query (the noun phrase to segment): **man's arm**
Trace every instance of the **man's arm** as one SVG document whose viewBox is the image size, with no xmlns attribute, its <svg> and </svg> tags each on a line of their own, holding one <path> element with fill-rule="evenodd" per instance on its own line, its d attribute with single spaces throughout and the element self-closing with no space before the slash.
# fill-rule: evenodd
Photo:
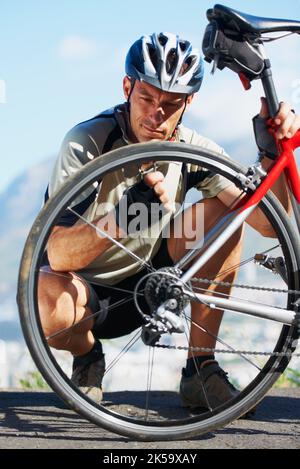
<svg viewBox="0 0 300 469">
<path fill-rule="evenodd" d="M 277 139 L 289 138 L 293 137 L 300 128 L 300 116 L 294 114 L 287 103 L 282 103 L 279 112 L 275 118 L 275 122 L 278 126 L 276 133 Z M 267 237 L 272 237 L 276 236 L 267 219 L 259 208 L 256 208 L 248 218 L 247 223 L 263 235 Z M 273 186 L 272 191 L 279 200 L 287 212 L 290 214 L 291 210 L 291 203 L 285 177 L 283 173 Z M 236 199 L 240 195 L 240 191 L 234 186 L 230 186 L 216 196 L 227 206 L 230 206 Z M 259 117 L 268 118 L 268 111 L 266 103 L 264 99 L 262 99 L 262 108 Z M 272 166 L 273 162 L 267 158 L 262 159 L 262 165 L 265 170 L 267 170 Z"/>
<path fill-rule="evenodd" d="M 98 218 L 93 221 L 95 228 L 83 223 L 77 224 L 71 227 L 63 226 L 55 226 L 48 241 L 47 250 L 50 267 L 55 271 L 76 271 L 84 268 L 92 262 L 96 258 L 112 246 L 113 242 L 108 239 L 105 235 L 102 236 L 96 229 L 97 225 L 103 232 L 105 230 L 112 238 L 119 239 L 123 234 L 116 224 L 114 213 L 111 212 L 103 219 Z"/>
<path fill-rule="evenodd" d="M 277 236 L 262 211 L 258 208 L 256 208 L 247 219 L 246 222 L 263 236 L 272 238 Z M 241 195 L 241 192 L 236 186 L 232 185 L 227 188 L 218 194 L 217 196 L 226 206 L 230 207 Z"/>
<path fill-rule="evenodd" d="M 80 270 L 86 267 L 99 256 L 112 246 L 113 242 L 107 236 L 103 235 L 96 230 L 97 226 L 102 232 L 104 231 L 112 238 L 118 240 L 126 236 L 125 232 L 116 224 L 116 212 L 113 210 L 104 217 L 95 219 L 93 222 L 94 228 L 82 222 L 70 227 L 66 226 L 55 226 L 48 241 L 47 250 L 50 267 L 55 271 L 75 271 Z M 164 177 L 161 172 L 157 171 L 147 174 L 144 178 L 144 182 L 153 189 L 156 195 L 167 210 L 171 210 L 171 206 L 168 205 L 169 198 L 165 188 Z"/>
</svg>

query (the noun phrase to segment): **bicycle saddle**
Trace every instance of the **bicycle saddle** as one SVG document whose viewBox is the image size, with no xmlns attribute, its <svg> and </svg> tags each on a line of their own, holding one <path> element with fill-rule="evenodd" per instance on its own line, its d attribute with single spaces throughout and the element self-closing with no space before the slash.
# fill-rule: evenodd
<svg viewBox="0 0 300 469">
<path fill-rule="evenodd" d="M 282 19 L 276 19 L 253 16 L 248 14 L 246 14 L 220 4 L 216 4 L 213 9 L 207 10 L 207 16 L 209 20 L 215 19 L 220 21 L 229 29 L 245 34 L 251 33 L 256 35 L 258 34 L 285 31 L 294 32 L 300 34 L 300 21 L 294 21 Z"/>
</svg>

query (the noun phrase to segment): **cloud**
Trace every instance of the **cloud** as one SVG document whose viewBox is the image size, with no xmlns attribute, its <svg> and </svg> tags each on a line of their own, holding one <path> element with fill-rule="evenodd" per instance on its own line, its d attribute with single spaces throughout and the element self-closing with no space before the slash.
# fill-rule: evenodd
<svg viewBox="0 0 300 469">
<path fill-rule="evenodd" d="M 91 58 L 95 56 L 97 50 L 97 46 L 95 42 L 89 39 L 79 36 L 73 35 L 75 36 L 69 36 L 63 39 L 63 40 L 59 46 L 59 54 L 63 59 L 74 60 L 83 60 Z"/>
</svg>

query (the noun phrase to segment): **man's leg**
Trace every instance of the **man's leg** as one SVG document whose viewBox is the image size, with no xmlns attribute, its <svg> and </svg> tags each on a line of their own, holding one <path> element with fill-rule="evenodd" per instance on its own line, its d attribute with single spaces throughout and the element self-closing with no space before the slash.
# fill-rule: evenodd
<svg viewBox="0 0 300 469">
<path fill-rule="evenodd" d="M 87 354 L 93 347 L 95 340 L 91 331 L 94 321 L 92 317 L 81 322 L 84 319 L 92 315 L 92 312 L 87 305 L 89 298 L 89 289 L 86 283 L 74 273 L 54 272 L 48 267 L 44 267 L 43 271 L 39 274 L 38 293 L 38 300 L 41 323 L 46 337 L 50 337 L 59 331 L 65 331 L 48 340 L 50 346 L 59 350 L 67 350 L 75 356 Z"/>
<path fill-rule="evenodd" d="M 243 230 L 241 227 L 217 253 L 214 257 L 207 262 L 195 275 L 195 277 L 227 282 L 232 284 L 236 277 L 238 269 L 234 267 L 239 265 L 242 245 L 242 234 Z M 214 349 L 216 346 L 216 338 L 218 335 L 223 315 L 223 311 L 212 309 L 205 305 L 197 302 L 192 302 L 192 320 L 190 336 L 190 347 L 202 347 Z M 184 214 L 184 221 L 195 227 L 195 221 L 203 223 L 204 234 L 210 230 L 225 212 L 226 208 L 223 203 L 216 198 L 204 200 L 190 207 Z M 198 372 L 202 365 L 211 365 L 206 368 L 207 375 L 213 370 L 217 370 L 214 360 L 214 352 L 193 352 L 189 351 L 186 370 L 189 377 Z M 187 243 L 191 241 L 183 235 L 180 239 L 175 237 L 180 230 L 176 229 L 176 220 L 171 232 L 171 236 L 168 242 L 168 248 L 170 255 L 175 262 L 182 258 L 187 251 Z M 231 288 L 217 285 L 213 285 L 199 284 L 198 286 L 206 289 L 213 294 L 230 294 Z M 202 328 L 197 327 L 198 323 Z M 179 218 L 177 223 L 181 223 Z"/>
<path fill-rule="evenodd" d="M 73 354 L 73 371 L 71 379 L 74 384 L 79 387 L 81 391 L 99 404 L 102 399 L 102 381 L 105 370 L 105 361 L 101 343 L 95 340 L 92 330 L 94 323 L 93 315 L 94 311 L 89 307 L 91 290 L 85 281 L 73 273 L 53 272 L 48 266 L 39 274 L 38 293 L 38 299 L 41 323 L 46 337 L 54 336 L 48 339 L 49 346 L 59 350 L 67 350 Z M 64 331 L 56 336 L 58 331 Z"/>
<path fill-rule="evenodd" d="M 195 275 L 195 277 L 227 282 L 233 283 L 236 277 L 237 269 L 233 267 L 239 265 L 242 245 L 242 228 L 237 231 L 217 253 L 214 257 L 207 262 Z M 213 336 L 217 336 L 223 315 L 223 311 L 214 310 L 203 304 L 196 302 L 192 302 L 192 319 L 210 331 L 212 335 L 208 334 L 193 324 L 191 328 L 190 344 L 196 346 L 200 344 L 204 347 L 215 347 L 215 340 Z M 184 214 L 184 221 L 195 226 L 195 220 L 203 221 L 204 227 L 204 234 L 208 232 L 220 218 L 226 209 L 223 203 L 216 198 L 206 199 L 188 209 Z M 176 224 L 171 231 L 171 236 L 168 240 L 168 248 L 170 255 L 175 262 L 179 260 L 188 252 L 187 245 L 191 241 L 183 236 L 180 238 L 173 237 L 176 232 Z M 213 293 L 226 294 L 230 293 L 230 287 L 225 287 L 217 285 L 198 285 Z"/>
</svg>

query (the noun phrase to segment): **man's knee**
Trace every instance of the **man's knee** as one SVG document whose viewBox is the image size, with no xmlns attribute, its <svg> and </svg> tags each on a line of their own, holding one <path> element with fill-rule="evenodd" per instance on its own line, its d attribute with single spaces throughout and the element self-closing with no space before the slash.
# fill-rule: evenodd
<svg viewBox="0 0 300 469">
<path fill-rule="evenodd" d="M 85 314 L 85 309 L 88 298 L 87 287 L 77 277 L 70 273 L 64 273 L 59 275 L 49 269 L 40 272 L 38 284 L 38 301 L 40 317 L 45 334 L 50 335 L 58 330 L 64 330 L 79 322 Z M 86 321 L 83 329 L 92 327 L 92 321 Z M 74 333 L 80 333 L 82 328 L 80 325 L 74 327 Z"/>
<path fill-rule="evenodd" d="M 68 327 L 68 315 L 63 314 L 63 296 L 66 290 L 66 279 L 63 279 L 48 270 L 39 274 L 38 287 L 38 306 L 40 318 L 45 335 L 49 336 L 58 330 L 62 330 Z"/>
<path fill-rule="evenodd" d="M 71 293 L 70 285 L 72 278 L 70 274 L 65 273 L 60 275 L 55 272 L 51 271 L 51 269 L 47 269 L 40 272 L 38 282 L 38 299 L 39 307 L 40 311 L 46 311 L 50 314 L 57 309 L 58 302 L 61 300 L 65 293 Z"/>
</svg>

